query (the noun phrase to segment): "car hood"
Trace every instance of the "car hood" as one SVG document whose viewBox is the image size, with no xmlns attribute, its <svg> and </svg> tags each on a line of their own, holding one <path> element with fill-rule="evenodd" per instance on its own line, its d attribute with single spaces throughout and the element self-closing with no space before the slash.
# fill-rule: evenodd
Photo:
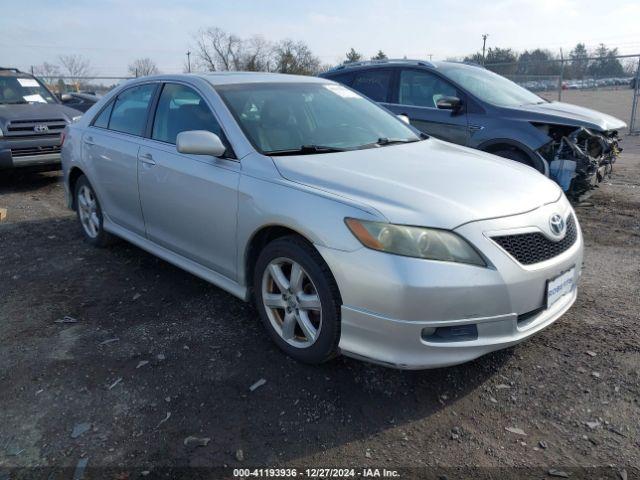
<svg viewBox="0 0 640 480">
<path fill-rule="evenodd" d="M 291 181 L 327 191 L 373 208 L 394 223 L 451 229 L 467 222 L 522 213 L 558 200 L 562 192 L 556 184 L 530 167 L 486 153 L 433 139 L 424 141 L 364 150 L 301 156 L 276 156 L 272 157 L 282 176 Z"/>
<path fill-rule="evenodd" d="M 69 121 L 76 116 L 82 115 L 82 112 L 60 104 L 39 104 L 0 104 L 0 122 L 4 123 L 16 120 L 42 120 L 64 118 Z"/>
<path fill-rule="evenodd" d="M 555 102 L 518 106 L 507 110 L 522 112 L 531 116 L 530 120 L 554 123 L 562 125 L 572 125 L 604 131 L 613 130 L 618 130 L 626 128 L 627 124 L 623 121 L 612 116 L 590 109 L 567 103 Z"/>
</svg>

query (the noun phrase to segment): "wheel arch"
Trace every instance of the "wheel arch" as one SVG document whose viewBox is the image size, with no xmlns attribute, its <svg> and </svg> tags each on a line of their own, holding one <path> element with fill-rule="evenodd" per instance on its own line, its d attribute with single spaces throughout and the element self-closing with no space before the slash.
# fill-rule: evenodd
<svg viewBox="0 0 640 480">
<path fill-rule="evenodd" d="M 489 153 L 493 153 L 502 150 L 509 149 L 519 151 L 528 157 L 531 162 L 531 166 L 540 172 L 548 176 L 549 172 L 548 164 L 546 160 L 526 145 L 513 139 L 503 138 L 496 138 L 484 142 L 476 148 Z"/>
<path fill-rule="evenodd" d="M 306 235 L 297 230 L 282 224 L 269 224 L 260 227 L 250 236 L 243 253 L 243 269 L 244 279 L 242 279 L 247 287 L 247 297 L 251 298 L 253 294 L 252 289 L 252 280 L 256 263 L 261 251 L 267 244 L 276 239 L 291 235 L 299 237 L 314 248 L 314 242 Z"/>
<path fill-rule="evenodd" d="M 74 211 L 77 208 L 75 194 L 75 190 L 77 182 L 80 177 L 85 174 L 80 167 L 73 166 L 70 171 L 68 177 L 67 184 L 68 182 L 69 191 L 71 198 L 71 207 Z"/>
</svg>

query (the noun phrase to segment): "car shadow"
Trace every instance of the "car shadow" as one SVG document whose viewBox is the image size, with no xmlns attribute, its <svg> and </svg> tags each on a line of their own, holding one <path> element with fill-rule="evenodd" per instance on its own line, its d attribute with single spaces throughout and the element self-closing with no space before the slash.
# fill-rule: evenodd
<svg viewBox="0 0 640 480">
<path fill-rule="evenodd" d="M 419 433 L 412 427 L 415 421 L 434 418 L 441 409 L 453 405 L 492 378 L 512 355 L 510 351 L 495 353 L 461 366 L 427 371 L 399 371 L 342 357 L 318 367 L 297 363 L 281 353 L 268 337 L 254 308 L 229 294 L 123 241 L 105 249 L 95 249 L 83 241 L 74 219 L 22 222 L 18 228 L 0 230 L 6 260 L 0 273 L 0 282 L 6 286 L 0 317 L 10 318 L 0 348 L 16 351 L 12 370 L 0 376 L 0 402 L 17 425 L 33 416 L 30 395 L 42 388 L 37 427 L 50 457 L 77 447 L 97 464 L 184 466 L 258 465 L 269 466 L 302 460 L 340 446 L 352 445 L 357 453 L 344 464 L 361 464 L 366 452 L 357 450 L 357 442 L 390 430 L 401 444 Z M 76 440 L 68 436 L 75 423 L 83 421 L 93 424 L 96 431 Z M 197 448 L 186 441 L 187 437 L 209 438 L 205 445 Z M 65 402 L 47 401 L 50 390 Z M 66 315 L 75 321 L 68 324 L 61 321 Z"/>
<path fill-rule="evenodd" d="M 5 193 L 17 193 L 37 190 L 52 185 L 56 184 L 62 181 L 62 171 L 48 171 L 26 170 L 20 169 L 18 170 L 9 170 L 0 172 L 0 194 Z"/>
</svg>

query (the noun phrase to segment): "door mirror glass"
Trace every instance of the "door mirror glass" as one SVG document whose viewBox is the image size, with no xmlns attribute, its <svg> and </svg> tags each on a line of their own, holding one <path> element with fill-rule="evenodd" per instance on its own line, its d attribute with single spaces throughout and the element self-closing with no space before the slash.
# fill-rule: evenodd
<svg viewBox="0 0 640 480">
<path fill-rule="evenodd" d="M 400 114 L 396 116 L 403 122 L 408 125 L 410 125 L 410 120 L 408 116 L 403 114 Z"/>
<path fill-rule="evenodd" d="M 178 133 L 176 141 L 176 148 L 179 153 L 201 155 L 208 155 L 216 157 L 220 157 L 225 153 L 226 149 L 223 143 L 217 135 L 209 131 L 201 130 L 192 130 Z"/>
<path fill-rule="evenodd" d="M 452 96 L 443 96 L 437 100 L 436 105 L 438 109 L 457 111 L 460 109 L 462 102 L 458 97 Z"/>
</svg>

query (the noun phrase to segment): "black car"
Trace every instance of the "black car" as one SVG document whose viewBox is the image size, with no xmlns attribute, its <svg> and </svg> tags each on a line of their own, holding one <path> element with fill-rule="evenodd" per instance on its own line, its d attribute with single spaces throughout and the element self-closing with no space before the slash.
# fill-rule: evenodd
<svg viewBox="0 0 640 480">
<path fill-rule="evenodd" d="M 86 112 L 90 108 L 100 99 L 94 92 L 68 92 L 61 95 L 60 98 L 61 102 L 66 106 L 73 108 L 82 112 Z"/>
<path fill-rule="evenodd" d="M 550 102 L 511 81 L 480 66 L 453 62 L 433 62 L 403 59 L 350 63 L 332 69 L 321 76 L 344 84 L 380 103 L 395 114 L 406 116 L 414 127 L 437 138 L 489 152 L 530 166 L 557 181 L 569 196 L 578 198 L 587 193 L 609 173 L 620 151 L 618 144 L 618 131 L 627 127 L 624 122 L 611 116 L 589 109 L 561 102 Z"/>
<path fill-rule="evenodd" d="M 61 133 L 67 125 L 83 114 L 78 110 L 63 105 L 45 85 L 33 76 L 13 68 L 0 68 L 0 170 L 24 167 L 37 167 L 41 169 L 57 169 L 60 165 Z"/>
</svg>

